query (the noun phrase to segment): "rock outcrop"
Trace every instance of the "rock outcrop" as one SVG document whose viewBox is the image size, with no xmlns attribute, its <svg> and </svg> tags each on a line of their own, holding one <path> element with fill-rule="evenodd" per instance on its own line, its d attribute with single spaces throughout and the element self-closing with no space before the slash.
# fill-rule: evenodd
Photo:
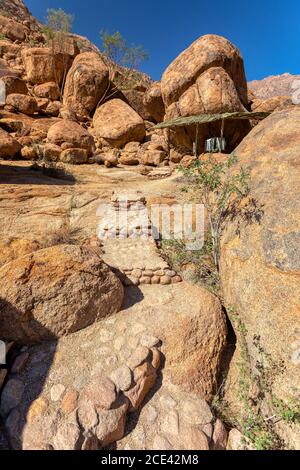
<svg viewBox="0 0 300 470">
<path fill-rule="evenodd" d="M 79 149 L 83 149 L 87 151 L 89 156 L 91 154 L 94 148 L 94 140 L 87 130 L 86 130 L 76 122 L 67 120 L 62 120 L 50 127 L 48 131 L 47 138 L 48 143 L 53 144 L 64 147 L 62 150 L 72 149 L 75 148 Z"/>
<path fill-rule="evenodd" d="M 114 147 L 122 147 L 127 143 L 132 141 L 137 142 L 141 142 L 145 136 L 145 127 L 143 119 L 127 104 L 119 99 L 113 99 L 98 107 L 93 119 L 93 123 L 96 135 L 99 139 L 103 139 Z"/>
<path fill-rule="evenodd" d="M 16 139 L 15 139 L 7 132 L 0 128 L 0 157 L 5 158 L 12 158 L 16 156 L 20 151 L 21 150 L 21 146 Z"/>
<path fill-rule="evenodd" d="M 163 121 L 165 113 L 165 108 L 164 103 L 162 97 L 161 86 L 160 82 L 154 82 L 147 90 L 144 96 L 144 104 L 146 108 L 149 113 L 155 120 L 158 123 Z"/>
<path fill-rule="evenodd" d="M 0 269 L 0 310 L 1 338 L 10 341 L 16 341 L 22 344 L 40 342 L 72 333 L 86 327 L 95 322 L 118 311 L 123 303 L 123 289 L 119 280 L 93 251 L 83 247 L 67 245 L 61 245 L 38 251 L 6 264 Z"/>
<path fill-rule="evenodd" d="M 0 15 L 0 29 L 2 34 L 13 41 L 16 41 L 21 42 L 25 40 L 27 35 L 29 34 L 29 32 L 28 28 L 19 22 L 18 22 L 13 19 L 3 16 Z"/>
<path fill-rule="evenodd" d="M 109 72 L 107 66 L 101 58 L 100 55 L 95 52 L 86 52 L 80 54 L 76 57 L 70 70 L 67 76 L 64 90 L 63 103 L 76 117 L 80 121 L 87 119 L 95 108 L 107 89 L 109 84 Z"/>
<path fill-rule="evenodd" d="M 6 105 L 13 109 L 14 111 L 22 113 L 27 115 L 31 115 L 35 114 L 38 110 L 38 108 L 37 101 L 33 97 L 26 95 L 15 93 L 8 95 L 6 101 Z"/>
<path fill-rule="evenodd" d="M 292 106 L 293 104 L 292 98 L 289 96 L 275 96 L 277 97 L 272 97 L 265 99 L 257 99 L 257 98 L 253 100 L 251 106 L 251 110 L 255 112 L 274 112 L 272 111 L 283 109 Z"/>
<path fill-rule="evenodd" d="M 71 65 L 72 60 L 71 56 L 67 54 L 57 53 L 52 49 L 47 47 L 48 48 L 33 47 L 35 48 L 26 48 L 22 50 L 22 57 L 24 64 L 27 79 L 31 84 L 38 85 L 50 82 L 54 82 L 61 86 L 64 77 Z"/>
<path fill-rule="evenodd" d="M 174 60 L 164 72 L 161 82 L 162 97 L 166 108 L 165 120 L 183 116 L 188 116 L 196 114 L 204 114 L 241 111 L 245 111 L 248 105 L 247 88 L 243 60 L 239 50 L 225 38 L 213 35 L 207 35 L 200 38 Z M 242 122 L 233 126 L 226 124 L 224 136 L 226 137 L 229 149 L 233 149 L 242 139 L 250 129 L 248 123 Z M 170 132 L 171 143 L 191 148 L 195 137 L 195 128 L 193 126 L 186 128 L 181 128 Z M 212 135 L 220 136 L 220 123 L 201 127 L 199 139 L 199 152 L 203 151 L 205 139 Z"/>
<path fill-rule="evenodd" d="M 237 397 L 241 360 L 239 356 L 242 345 L 246 343 L 253 372 L 257 377 L 266 399 L 263 410 L 266 416 L 280 416 L 280 410 L 293 406 L 294 400 L 299 400 L 300 375 L 299 348 L 300 312 L 299 299 L 300 247 L 300 170 L 298 157 L 300 150 L 300 108 L 295 106 L 289 109 L 275 112 L 251 131 L 235 152 L 238 158 L 238 164 L 249 168 L 251 177 L 251 191 L 248 200 L 237 211 L 231 222 L 227 223 L 225 232 L 222 237 L 221 278 L 225 303 L 241 321 L 233 324 L 238 338 L 238 349 L 232 364 L 228 381 L 227 391 L 232 410 L 241 402 Z M 277 430 L 291 447 L 299 448 L 300 434 L 295 425 L 288 425 L 281 421 L 277 424 Z M 262 391 L 258 389 L 253 398 L 255 401 Z M 238 328 L 239 323 L 245 328 Z"/>
<path fill-rule="evenodd" d="M 276 76 L 271 76 L 261 80 L 255 80 L 248 82 L 248 86 L 251 91 L 255 94 L 257 98 L 265 100 L 266 99 L 279 96 L 291 96 L 295 90 L 292 88 L 292 84 L 296 81 L 300 81 L 300 75 L 293 75 L 288 73 L 284 73 L 284 74 Z"/>
</svg>

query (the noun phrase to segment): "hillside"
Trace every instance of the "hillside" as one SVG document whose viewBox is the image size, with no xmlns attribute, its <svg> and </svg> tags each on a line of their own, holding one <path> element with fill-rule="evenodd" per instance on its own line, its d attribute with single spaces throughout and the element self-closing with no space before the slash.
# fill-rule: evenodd
<svg viewBox="0 0 300 470">
<path fill-rule="evenodd" d="M 278 96 L 291 96 L 292 92 L 292 83 L 296 80 L 300 80 L 300 75 L 292 75 L 288 73 L 284 73 L 284 74 L 276 76 L 270 76 L 264 79 L 260 80 L 255 80 L 248 83 L 249 88 L 254 94 L 257 98 L 262 99 L 266 99 Z"/>
</svg>

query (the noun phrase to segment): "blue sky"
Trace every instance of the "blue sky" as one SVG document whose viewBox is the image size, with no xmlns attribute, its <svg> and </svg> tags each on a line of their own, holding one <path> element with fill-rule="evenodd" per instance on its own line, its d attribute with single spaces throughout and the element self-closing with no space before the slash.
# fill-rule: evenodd
<svg viewBox="0 0 300 470">
<path fill-rule="evenodd" d="M 286 72 L 300 74 L 299 52 L 300 46 L 300 0 L 253 0 L 249 2 L 241 0 L 129 0 L 25 0 L 26 4 L 34 15 L 41 20 L 45 20 L 47 8 L 60 8 L 75 15 L 73 31 L 87 37 L 100 46 L 99 30 L 105 29 L 111 32 L 118 30 L 130 43 L 143 44 L 150 56 L 149 60 L 142 65 L 142 70 L 147 73 L 154 79 L 160 79 L 163 72 L 170 62 L 193 41 L 204 34 L 213 33 L 228 37 L 241 51 L 244 58 L 248 81 Z"/>
</svg>

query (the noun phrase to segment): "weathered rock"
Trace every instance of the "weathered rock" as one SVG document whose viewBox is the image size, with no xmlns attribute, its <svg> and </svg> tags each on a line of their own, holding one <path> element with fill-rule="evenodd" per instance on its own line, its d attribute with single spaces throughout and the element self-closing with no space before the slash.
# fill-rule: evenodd
<svg viewBox="0 0 300 470">
<path fill-rule="evenodd" d="M 38 108 L 39 115 L 40 114 L 45 114 L 47 106 L 48 106 L 50 102 L 48 98 L 37 98 L 36 100 Z"/>
<path fill-rule="evenodd" d="M 86 399 L 93 403 L 94 408 L 98 411 L 101 410 L 108 410 L 112 407 L 116 400 L 117 396 L 116 389 L 114 383 L 109 379 L 97 374 L 91 381 L 84 390 L 83 393 L 84 399 Z"/>
<path fill-rule="evenodd" d="M 1 77 L 1 79 L 5 84 L 6 90 L 6 96 L 10 95 L 15 93 L 24 95 L 28 94 L 28 90 L 25 81 L 17 77 L 7 76 Z"/>
<path fill-rule="evenodd" d="M 60 85 L 66 72 L 67 72 L 71 64 L 71 56 L 66 54 L 56 53 L 51 48 L 26 48 L 22 50 L 22 56 L 25 68 L 27 80 L 33 84 L 43 84 L 49 82 L 54 82 Z"/>
<path fill-rule="evenodd" d="M 245 442 L 245 438 L 241 432 L 237 429 L 232 429 L 229 433 L 228 437 L 228 441 L 226 450 L 231 451 L 237 451 L 250 450 L 248 445 L 247 447 Z"/>
<path fill-rule="evenodd" d="M 292 98 L 289 96 L 276 96 L 278 97 L 273 97 L 266 99 L 255 99 L 253 100 L 251 108 L 253 112 L 272 112 L 276 110 L 279 110 L 292 106 L 293 104 Z"/>
<path fill-rule="evenodd" d="M 212 439 L 213 443 L 212 445 L 212 449 L 215 450 L 221 451 L 226 450 L 227 445 L 228 435 L 227 431 L 224 425 L 220 419 L 217 419 L 214 428 Z"/>
<path fill-rule="evenodd" d="M 17 239 L 12 238 L 0 240 L 0 266 L 15 259 L 23 256 L 38 250 L 40 247 L 39 243 L 33 240 L 23 239 Z"/>
<path fill-rule="evenodd" d="M 0 409 L 2 415 L 6 415 L 14 408 L 20 404 L 24 391 L 24 384 L 19 380 L 11 378 L 6 384 L 2 392 Z"/>
<path fill-rule="evenodd" d="M 132 373 L 130 369 L 130 368 L 125 365 L 124 365 L 113 371 L 110 377 L 112 381 L 116 386 L 116 387 L 122 391 L 126 391 L 127 390 L 131 387 L 132 381 Z"/>
<path fill-rule="evenodd" d="M 33 160 L 37 159 L 37 152 L 35 147 L 33 146 L 24 146 L 21 150 L 21 156 L 26 160 Z"/>
<path fill-rule="evenodd" d="M 126 419 L 126 414 L 128 406 L 127 400 L 122 403 L 118 408 L 107 410 L 102 410 L 99 414 L 99 423 L 96 429 L 96 435 L 100 442 L 102 447 L 105 447 L 120 440 L 124 436 Z"/>
<path fill-rule="evenodd" d="M 119 99 L 112 99 L 98 108 L 94 116 L 93 121 L 96 135 L 98 138 L 102 138 L 114 147 L 121 147 L 130 141 L 141 142 L 145 136 L 145 128 L 143 120 L 131 107 Z"/>
<path fill-rule="evenodd" d="M 38 109 L 37 102 L 33 97 L 26 95 L 15 93 L 7 96 L 6 103 L 8 105 L 18 112 L 20 112 L 27 115 L 32 115 L 37 112 Z"/>
<path fill-rule="evenodd" d="M 10 18 L 1 15 L 0 18 L 0 29 L 2 34 L 13 41 L 17 41 L 21 42 L 25 40 L 26 37 L 29 33 L 28 28 L 22 24 Z"/>
<path fill-rule="evenodd" d="M 240 405 L 238 394 L 236 377 L 239 372 L 238 365 L 240 346 L 246 342 L 253 371 L 260 376 L 260 371 L 255 368 L 258 363 L 263 363 L 267 370 L 271 367 L 273 371 L 271 388 L 273 397 L 283 400 L 288 406 L 289 400 L 299 398 L 295 390 L 300 388 L 299 359 L 298 361 L 300 321 L 299 309 L 300 211 L 300 172 L 298 156 L 300 149 L 300 108 L 296 106 L 285 110 L 275 112 L 253 129 L 236 150 L 238 161 L 236 168 L 241 165 L 250 171 L 251 184 L 249 197 L 236 208 L 234 217 L 226 225 L 221 244 L 221 277 L 225 306 L 232 308 L 248 333 L 241 332 L 232 318 L 238 339 L 238 347 L 229 374 L 226 399 L 230 402 L 232 411 Z M 298 448 L 300 444 L 300 434 L 297 428 L 280 423 L 278 430 L 291 448 Z M 269 416 L 277 412 L 270 407 Z"/>
<path fill-rule="evenodd" d="M 61 158 L 60 157 L 62 151 L 60 146 L 53 144 L 46 144 L 42 146 L 42 152 L 43 156 L 46 161 L 57 161 Z"/>
<path fill-rule="evenodd" d="M 101 58 L 100 55 L 94 52 L 86 52 L 78 55 L 75 59 L 71 68 L 68 73 L 64 90 L 63 104 L 73 112 L 78 120 L 84 120 L 88 118 L 97 105 L 100 100 L 104 95 L 109 83 L 109 72 L 107 66 Z"/>
<path fill-rule="evenodd" d="M 154 82 L 148 89 L 144 96 L 144 103 L 151 117 L 153 117 L 157 123 L 162 122 L 164 118 L 165 112 L 165 108 L 164 103 L 162 97 L 161 86 L 161 82 Z"/>
<path fill-rule="evenodd" d="M 243 60 L 240 53 L 236 47 L 225 38 L 215 35 L 206 35 L 201 37 L 197 40 L 176 58 L 168 67 L 164 73 L 162 79 L 161 84 L 163 99 L 167 106 L 177 101 L 179 97 L 183 94 L 200 75 L 211 67 L 222 67 L 237 85 L 237 90 L 243 104 L 247 105 L 247 85 L 245 75 Z"/>
<path fill-rule="evenodd" d="M 159 166 L 166 158 L 166 153 L 162 150 L 153 150 L 149 149 L 151 150 L 146 150 L 142 155 L 141 160 L 142 164 L 146 165 L 147 166 Z"/>
<path fill-rule="evenodd" d="M 49 102 L 45 110 L 45 114 L 49 116 L 57 117 L 59 115 L 62 105 L 60 101 L 52 101 L 54 102 Z"/>
<path fill-rule="evenodd" d="M 20 151 L 21 150 L 21 146 L 18 141 L 8 134 L 7 132 L 0 128 L 0 157 L 3 158 L 12 158 L 16 156 Z"/>
<path fill-rule="evenodd" d="M 151 115 L 148 111 L 146 105 L 145 107 L 144 100 L 145 92 L 136 90 L 134 89 L 130 89 L 132 90 L 126 90 L 122 92 L 123 96 L 124 96 L 126 101 L 129 105 L 132 108 L 145 120 L 151 120 L 152 116 Z"/>
<path fill-rule="evenodd" d="M 63 120 L 51 126 L 49 130 L 47 135 L 47 139 L 48 143 L 49 143 L 61 146 L 64 142 L 70 144 L 69 147 L 83 149 L 87 150 L 88 154 L 90 155 L 94 148 L 94 140 L 92 136 L 81 126 L 75 122 L 66 120 Z"/>
<path fill-rule="evenodd" d="M 139 164 L 139 158 L 133 154 L 128 153 L 128 154 L 123 152 L 120 158 L 119 159 L 119 163 L 123 164 L 124 165 L 130 165 L 130 166 Z"/>
<path fill-rule="evenodd" d="M 247 88 L 243 60 L 240 53 L 236 47 L 223 37 L 212 35 L 206 35 L 197 40 L 171 63 L 163 75 L 161 83 L 162 95 L 166 109 L 165 120 L 171 119 L 182 116 L 189 116 L 194 114 L 232 112 L 245 110 L 248 105 Z M 232 125 L 226 123 L 224 134 L 229 147 L 233 149 L 237 145 L 250 129 L 249 123 L 242 122 Z M 170 142 L 177 146 L 181 145 L 190 148 L 195 140 L 195 126 L 174 129 L 169 132 Z M 200 126 L 198 141 L 199 151 L 203 152 L 205 140 L 214 132 L 216 136 L 220 136 L 220 122 L 209 126 L 205 125 Z"/>
<path fill-rule="evenodd" d="M 82 164 L 87 162 L 88 158 L 88 151 L 85 149 L 77 148 L 73 148 L 71 149 L 67 149 L 62 152 L 60 156 L 60 160 L 65 163 L 74 164 Z"/>
<path fill-rule="evenodd" d="M 33 90 L 36 97 L 41 98 L 47 98 L 50 100 L 55 101 L 59 99 L 60 95 L 60 91 L 58 86 L 56 82 L 47 82 L 49 83 L 45 83 L 38 85 L 36 85 Z"/>
<path fill-rule="evenodd" d="M 62 245 L 39 251 L 16 260 L 3 266 L 0 271 L 0 278 L 5 279 L 0 288 L 1 306 L 0 322 L 1 326 L 1 337 L 25 343 L 31 343 L 55 337 L 59 337 L 71 333 L 87 326 L 103 317 L 118 311 L 123 301 L 123 289 L 121 283 L 95 253 L 84 247 Z"/>
</svg>

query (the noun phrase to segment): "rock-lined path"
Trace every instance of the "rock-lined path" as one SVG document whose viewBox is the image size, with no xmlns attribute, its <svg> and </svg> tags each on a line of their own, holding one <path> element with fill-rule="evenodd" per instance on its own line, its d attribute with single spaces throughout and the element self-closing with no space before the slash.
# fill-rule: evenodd
<svg viewBox="0 0 300 470">
<path fill-rule="evenodd" d="M 24 348 L 16 359 L 2 394 L 1 413 L 14 448 L 35 449 L 95 449 L 108 446 L 126 435 L 119 448 L 139 448 L 139 444 L 134 444 L 136 433 L 145 432 L 145 448 L 177 448 L 182 435 L 188 429 L 193 437 L 191 444 L 195 449 L 206 448 L 211 444 L 211 425 L 214 420 L 205 402 L 190 391 L 195 385 L 198 390 L 211 390 L 208 371 L 211 367 L 211 381 L 218 356 L 216 346 L 225 340 L 225 327 L 221 313 L 212 307 L 212 298 L 206 297 L 206 307 L 200 307 L 201 301 L 191 297 L 196 292 L 190 291 L 190 299 L 183 299 L 187 293 L 184 283 L 171 286 L 156 286 L 130 287 L 126 289 L 126 302 L 122 311 L 99 323 L 54 342 Z M 178 436 L 166 434 L 163 430 L 168 419 L 176 421 L 178 413 L 179 427 Z M 149 430 L 148 421 L 150 404 L 156 417 L 157 440 Z M 214 334 L 208 323 L 206 334 L 195 323 L 206 319 L 209 307 L 211 311 L 210 323 Z M 133 426 L 137 415 L 152 391 L 154 397 L 147 403 L 145 412 Z M 198 414 L 191 418 L 196 408 Z M 199 367 L 198 376 L 194 367 Z M 173 408 L 172 400 L 177 401 Z"/>
<path fill-rule="evenodd" d="M 118 450 L 225 450 L 228 436 L 227 432 L 221 421 L 215 419 L 206 401 L 194 394 L 185 392 L 181 388 L 170 383 L 163 376 L 161 385 L 159 389 L 145 404 L 138 416 L 132 418 L 132 422 L 136 417 L 136 425 L 130 433 L 130 421 L 128 425 L 129 432 L 117 445 Z"/>
<path fill-rule="evenodd" d="M 2 393 L 1 411 L 6 429 L 15 448 L 49 448 L 70 449 L 101 448 L 117 444 L 118 448 L 177 448 L 187 427 L 192 434 L 190 446 L 197 448 L 214 447 L 211 432 L 216 423 L 202 397 L 209 399 L 215 389 L 217 372 L 226 338 L 226 322 L 218 299 L 204 289 L 182 282 L 159 255 L 154 238 L 102 238 L 103 260 L 120 276 L 127 287 L 123 309 L 118 313 L 80 331 L 52 342 L 23 349 L 16 359 Z M 78 229 L 87 240 L 95 238 L 97 224 L 103 222 L 97 211 L 103 202 L 116 204 L 119 193 L 112 194 L 115 187 L 122 187 L 130 202 L 129 226 L 138 232 L 140 223 L 134 207 L 137 203 L 143 213 L 149 204 L 175 202 L 176 174 L 157 182 L 139 174 L 119 169 L 100 171 L 96 174 L 87 171 L 87 167 L 76 167 L 80 183 L 75 187 L 54 188 L 47 192 L 39 185 L 21 188 L 15 198 L 2 200 L 8 217 L 18 208 L 18 224 L 26 226 L 34 208 L 37 216 L 30 232 L 32 239 L 43 242 L 45 227 L 49 233 L 69 216 L 72 229 Z M 26 253 L 36 242 L 16 242 L 6 248 L 12 259 Z M 202 421 L 188 422 L 184 414 L 190 405 L 185 403 L 193 403 L 204 415 Z M 178 435 L 165 433 L 165 423 L 178 415 Z M 148 425 L 149 415 L 154 409 L 157 416 L 153 425 L 157 440 Z M 172 411 L 162 404 L 177 402 Z M 149 221 L 144 218 L 146 231 L 149 236 Z M 11 224 L 11 230 L 19 231 L 17 224 Z M 143 439 L 136 441 L 136 435 L 144 435 Z"/>
<path fill-rule="evenodd" d="M 165 285 L 174 284 L 182 281 L 181 277 L 173 270 L 169 266 L 167 262 L 162 259 L 158 251 L 154 237 L 156 228 L 150 220 L 146 203 L 146 199 L 140 191 L 118 191 L 113 194 L 111 200 L 111 204 L 105 204 L 103 208 L 99 210 L 99 224 L 97 230 L 98 237 L 102 239 L 103 247 L 103 259 L 114 271 L 120 275 L 121 279 L 125 285 L 133 285 L 158 284 Z"/>
</svg>

